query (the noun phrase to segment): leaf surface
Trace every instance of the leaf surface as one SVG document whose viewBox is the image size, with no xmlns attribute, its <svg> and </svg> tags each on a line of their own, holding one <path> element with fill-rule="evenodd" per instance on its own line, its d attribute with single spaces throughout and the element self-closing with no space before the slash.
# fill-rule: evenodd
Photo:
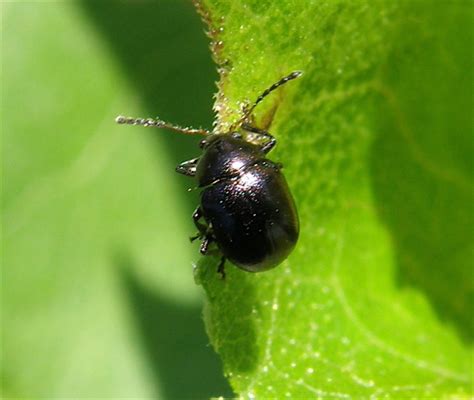
<svg viewBox="0 0 474 400">
<path fill-rule="evenodd" d="M 181 181 L 173 171 L 178 161 L 195 156 L 199 148 L 191 138 L 175 136 L 164 131 L 118 126 L 114 121 L 117 115 L 153 116 L 159 114 L 183 124 L 211 124 L 214 70 L 200 20 L 191 4 L 168 2 L 117 3 L 87 2 L 2 2 L 2 185 L 1 398 L 206 398 L 227 391 L 218 360 L 208 344 L 201 317 L 201 292 L 192 279 L 192 262 L 197 257 L 187 238 L 193 231 L 190 215 L 197 199 L 185 190 L 192 184 L 185 176 Z M 190 52 L 180 51 L 188 45 Z M 191 61 L 194 69 L 188 73 Z"/>
<path fill-rule="evenodd" d="M 279 268 L 260 274 L 250 274 L 228 265 L 226 281 L 220 281 L 215 271 L 217 259 L 203 260 L 196 274 L 207 292 L 206 324 L 212 343 L 223 360 L 226 373 L 235 391 L 246 398 L 266 398 L 435 397 L 469 396 L 472 389 L 473 288 L 472 273 L 473 246 L 472 89 L 472 5 L 468 2 L 443 2 L 435 6 L 429 1 L 404 2 L 298 1 L 246 1 L 204 0 L 200 5 L 213 42 L 213 51 L 221 72 L 220 89 L 216 104 L 221 131 L 238 118 L 242 101 L 254 100 L 264 89 L 293 70 L 303 70 L 305 75 L 269 96 L 255 112 L 257 124 L 263 125 L 274 115 L 270 130 L 279 142 L 269 158 L 281 162 L 299 209 L 301 232 L 296 251 Z"/>
</svg>

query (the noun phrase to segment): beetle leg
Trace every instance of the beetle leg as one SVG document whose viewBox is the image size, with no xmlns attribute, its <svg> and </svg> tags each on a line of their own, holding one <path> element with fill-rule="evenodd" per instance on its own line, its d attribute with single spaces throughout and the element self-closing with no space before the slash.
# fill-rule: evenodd
<svg viewBox="0 0 474 400">
<path fill-rule="evenodd" d="M 209 245 L 215 240 L 210 236 L 205 236 L 201 244 L 200 249 L 200 253 L 203 255 L 207 255 L 209 250 Z"/>
<path fill-rule="evenodd" d="M 176 172 L 187 176 L 194 177 L 196 173 L 196 167 L 199 160 L 199 158 L 193 158 L 195 159 L 188 160 L 183 162 L 176 167 Z"/>
<path fill-rule="evenodd" d="M 203 216 L 201 207 L 199 205 L 193 213 L 193 221 L 199 232 L 196 236 L 189 238 L 193 241 L 199 238 L 203 239 L 200 246 L 200 253 L 203 255 L 207 255 L 209 252 L 209 245 L 215 241 L 215 239 L 212 235 L 212 230 L 211 232 L 210 227 L 200 222 L 200 220 Z M 219 264 L 217 270 L 221 277 L 221 279 L 225 279 L 225 272 L 224 267 L 226 259 L 225 256 L 222 256 Z"/>
<path fill-rule="evenodd" d="M 198 234 L 190 238 L 191 242 L 199 238 L 201 238 L 205 237 L 208 232 L 209 229 L 207 225 L 199 221 L 201 220 L 203 216 L 202 214 L 202 210 L 200 206 L 198 206 L 192 215 L 193 221 L 195 225 L 198 230 Z"/>
<path fill-rule="evenodd" d="M 202 255 L 206 255 L 208 250 L 209 242 L 210 242 L 209 238 L 204 238 L 204 239 L 201 243 L 200 248 L 200 252 Z"/>
<path fill-rule="evenodd" d="M 264 130 L 251 126 L 247 124 L 243 124 L 242 127 L 243 129 L 248 131 L 254 133 L 258 134 L 261 138 L 265 139 L 266 141 L 261 147 L 261 151 L 266 154 L 267 153 L 275 146 L 277 142 L 275 138 L 268 132 Z"/>
<path fill-rule="evenodd" d="M 221 279 L 224 280 L 226 275 L 225 272 L 225 262 L 226 260 L 225 256 L 222 256 L 220 262 L 218 266 L 217 271 L 220 275 Z"/>
<path fill-rule="evenodd" d="M 200 233 L 195 234 L 197 235 L 192 236 L 189 238 L 191 242 L 193 242 L 198 239 L 202 237 L 202 234 Z"/>
</svg>

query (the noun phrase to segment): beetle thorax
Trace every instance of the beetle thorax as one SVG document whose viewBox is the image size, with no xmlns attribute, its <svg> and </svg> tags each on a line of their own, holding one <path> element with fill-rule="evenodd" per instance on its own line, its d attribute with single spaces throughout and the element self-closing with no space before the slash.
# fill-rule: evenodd
<svg viewBox="0 0 474 400">
<path fill-rule="evenodd" d="M 245 168 L 254 163 L 265 158 L 265 156 L 257 145 L 248 142 L 239 136 L 232 134 L 219 134 L 209 140 L 207 145 L 203 148 L 203 153 L 197 165 L 196 174 L 200 187 L 207 186 L 219 180 L 238 176 Z"/>
</svg>

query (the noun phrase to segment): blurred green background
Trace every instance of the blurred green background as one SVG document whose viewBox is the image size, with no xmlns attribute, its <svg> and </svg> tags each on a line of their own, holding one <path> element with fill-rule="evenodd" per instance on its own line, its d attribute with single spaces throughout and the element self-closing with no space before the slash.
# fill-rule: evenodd
<svg viewBox="0 0 474 400">
<path fill-rule="evenodd" d="M 194 182 L 173 172 L 176 164 L 199 154 L 196 139 L 163 131 L 115 125 L 115 115 L 155 116 L 184 125 L 211 127 L 216 76 L 202 22 L 189 1 L 123 2 L 2 2 L 2 90 L 3 174 L 2 185 L 3 237 L 1 393 L 2 397 L 102 397 L 201 398 L 232 394 L 221 372 L 220 361 L 209 345 L 201 317 L 203 294 L 193 281 L 192 264 L 198 259 L 197 250 L 187 239 L 194 232 L 190 215 L 197 202 L 197 192 L 187 192 Z"/>
</svg>

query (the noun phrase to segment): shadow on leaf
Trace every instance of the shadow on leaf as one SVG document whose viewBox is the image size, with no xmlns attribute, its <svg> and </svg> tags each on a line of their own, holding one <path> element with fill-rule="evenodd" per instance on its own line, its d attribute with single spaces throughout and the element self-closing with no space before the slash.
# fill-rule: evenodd
<svg viewBox="0 0 474 400">
<path fill-rule="evenodd" d="M 132 273 L 133 267 L 129 259 L 122 257 L 116 259 L 124 290 L 128 299 L 132 314 L 135 318 L 141 334 L 146 353 L 153 368 L 153 372 L 156 376 L 154 380 L 160 383 L 163 393 L 167 399 L 206 399 L 216 395 L 228 397 L 232 396 L 230 389 L 223 375 L 217 355 L 210 349 L 209 340 L 205 333 L 199 307 L 189 308 L 171 303 L 145 287 Z"/>
<path fill-rule="evenodd" d="M 80 3 L 84 12 L 119 61 L 128 80 L 135 88 L 146 108 L 147 115 L 140 115 L 135 117 L 158 117 L 181 126 L 211 127 L 213 117 L 212 108 L 215 89 L 214 83 L 218 78 L 217 72 L 211 58 L 208 41 L 204 32 L 204 25 L 190 1 L 107 2 L 84 0 Z M 132 134 L 152 135 L 157 141 L 166 144 L 170 160 L 170 170 L 174 170 L 175 166 L 182 161 L 196 157 L 199 153 L 198 142 L 200 138 L 176 134 L 165 130 L 137 128 L 130 127 Z M 190 214 L 197 199 L 185 191 L 190 186 L 189 180 L 184 177 L 177 182 L 181 183 Z M 127 110 L 117 110 L 117 114 L 129 115 Z"/>
<path fill-rule="evenodd" d="M 474 322 L 472 316 L 474 293 L 472 277 L 472 234 L 474 227 L 472 169 L 472 122 L 469 117 L 472 109 L 472 93 L 464 89 L 466 72 L 472 70 L 472 55 L 465 51 L 471 36 L 468 14 L 466 24 L 456 24 L 457 40 L 450 40 L 450 21 L 456 21 L 464 14 L 463 7 L 453 4 L 434 13 L 433 21 L 423 21 L 447 34 L 439 36 L 446 42 L 444 58 L 440 61 L 438 39 L 423 34 L 423 25 L 408 20 L 402 27 L 397 47 L 389 58 L 385 72 L 383 94 L 374 113 L 378 117 L 376 129 L 379 134 L 374 143 L 371 153 L 372 180 L 379 213 L 391 232 L 397 251 L 399 284 L 413 286 L 424 292 L 440 317 L 454 326 L 464 341 L 471 342 L 474 338 Z M 459 14 L 456 18 L 448 18 L 450 13 Z"/>
</svg>

